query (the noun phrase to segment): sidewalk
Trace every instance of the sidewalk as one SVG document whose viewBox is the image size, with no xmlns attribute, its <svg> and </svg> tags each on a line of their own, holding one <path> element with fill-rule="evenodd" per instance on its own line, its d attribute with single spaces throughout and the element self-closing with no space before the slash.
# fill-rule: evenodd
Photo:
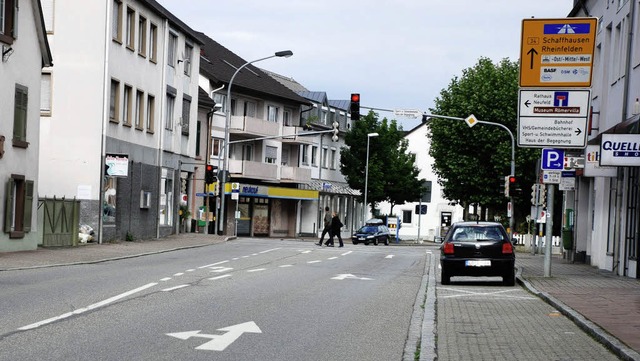
<svg viewBox="0 0 640 361">
<path fill-rule="evenodd" d="M 544 278 L 544 255 L 532 255 L 528 253 L 518 253 L 516 258 L 517 276 L 518 281 L 577 324 L 624 360 L 640 360 L 640 280 L 617 276 L 609 272 L 585 264 L 571 263 L 560 256 L 554 255 L 551 262 L 551 277 Z"/>
<path fill-rule="evenodd" d="M 604 344 L 624 360 L 640 360 L 640 280 L 617 276 L 588 265 L 571 263 L 556 255 L 552 256 L 551 277 L 544 278 L 544 256 L 525 253 L 518 253 L 516 258 L 517 278 L 520 283 L 578 324 L 587 332 Z M 90 243 L 82 246 L 65 248 L 40 248 L 34 251 L 0 253 L 0 271 L 102 262 L 113 259 L 134 257 L 186 248 L 202 247 L 227 241 L 228 237 L 193 233 L 186 233 L 159 239 L 141 241 L 99 244 Z M 315 238 L 299 239 L 304 242 L 317 242 Z M 404 241 L 396 245 L 405 245 Z"/>
</svg>

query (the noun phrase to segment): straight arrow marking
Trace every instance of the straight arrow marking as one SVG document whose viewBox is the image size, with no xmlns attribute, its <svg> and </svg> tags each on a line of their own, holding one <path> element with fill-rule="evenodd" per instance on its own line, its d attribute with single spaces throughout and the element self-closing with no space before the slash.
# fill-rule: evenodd
<svg viewBox="0 0 640 361">
<path fill-rule="evenodd" d="M 232 343 L 236 340 L 244 333 L 262 333 L 261 329 L 252 321 L 243 323 L 218 329 L 217 331 L 221 331 L 226 332 L 220 335 L 200 334 L 201 330 L 172 333 L 167 333 L 166 335 L 177 338 L 182 340 L 186 340 L 192 337 L 207 338 L 211 340 L 195 348 L 199 350 L 222 351 L 228 347 Z"/>
</svg>

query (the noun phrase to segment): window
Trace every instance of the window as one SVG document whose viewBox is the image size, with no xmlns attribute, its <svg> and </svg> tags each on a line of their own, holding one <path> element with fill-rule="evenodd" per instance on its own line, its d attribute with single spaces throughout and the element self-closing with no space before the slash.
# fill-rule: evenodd
<svg viewBox="0 0 640 361">
<path fill-rule="evenodd" d="M 312 146 L 311 160 L 311 164 L 314 166 L 318 165 L 317 164 L 317 159 L 318 147 L 316 146 Z"/>
<path fill-rule="evenodd" d="M 335 169 L 336 160 L 336 156 L 337 152 L 336 149 L 331 149 L 330 159 L 329 162 L 330 162 L 329 166 L 331 169 Z"/>
<path fill-rule="evenodd" d="M 131 126 L 132 122 L 132 109 L 133 105 L 132 100 L 132 87 L 128 85 L 124 86 L 123 109 L 123 125 Z"/>
<path fill-rule="evenodd" d="M 213 141 L 212 150 L 212 154 L 215 156 L 220 156 L 222 152 L 222 149 L 223 139 L 219 138 L 214 138 Z"/>
<path fill-rule="evenodd" d="M 130 50 L 134 50 L 135 38 L 135 11 L 127 6 L 126 25 L 126 45 Z"/>
<path fill-rule="evenodd" d="M 41 115 L 47 116 L 51 116 L 51 104 L 52 100 L 51 99 L 52 85 L 51 81 L 52 77 L 51 73 L 43 72 L 41 78 L 41 100 L 40 109 Z"/>
<path fill-rule="evenodd" d="M 119 96 L 120 90 L 120 82 L 116 80 L 112 79 L 111 81 L 110 94 L 110 104 L 109 117 L 110 121 L 118 123 L 119 121 L 120 100 Z"/>
<path fill-rule="evenodd" d="M 281 165 L 283 166 L 287 166 L 289 162 L 290 154 L 289 150 L 288 148 L 284 148 L 282 149 L 281 160 Z"/>
<path fill-rule="evenodd" d="M 248 161 L 252 161 L 253 159 L 253 145 L 248 144 L 242 146 L 242 160 Z"/>
<path fill-rule="evenodd" d="M 122 43 L 122 0 L 113 0 L 112 27 L 112 36 L 113 40 Z"/>
<path fill-rule="evenodd" d="M 182 109 L 181 126 L 181 130 L 183 135 L 188 135 L 189 133 L 190 114 L 191 102 L 191 98 L 188 98 L 187 95 L 183 95 Z"/>
<path fill-rule="evenodd" d="M 41 2 L 44 24 L 45 22 L 45 29 L 48 34 L 53 34 L 54 22 L 54 4 L 55 0 L 42 0 Z"/>
<path fill-rule="evenodd" d="M 200 157 L 201 153 L 200 151 L 201 141 L 201 137 L 202 121 L 198 120 L 196 123 L 196 136 L 195 138 L 196 142 L 196 146 L 195 151 L 196 159 L 201 159 Z M 209 160 L 207 159 L 206 163 L 209 163 Z"/>
<path fill-rule="evenodd" d="M 274 106 L 268 106 L 267 109 L 267 121 L 272 122 L 276 122 L 277 124 L 278 118 L 278 108 Z"/>
<path fill-rule="evenodd" d="M 149 32 L 149 58 L 153 63 L 157 62 L 157 26 L 151 22 Z"/>
<path fill-rule="evenodd" d="M 183 56 L 184 66 L 184 74 L 188 76 L 190 76 L 191 72 L 191 68 L 193 49 L 193 45 L 186 43 L 185 44 L 185 48 Z"/>
<path fill-rule="evenodd" d="M 244 111 L 243 115 L 245 116 L 252 117 L 256 118 L 256 110 L 257 106 L 255 102 L 251 102 L 247 101 L 244 104 Z"/>
<path fill-rule="evenodd" d="M 220 112 L 226 112 L 226 96 L 222 94 L 214 93 L 213 95 L 213 99 L 216 104 L 218 104 L 222 105 L 222 106 L 219 111 Z"/>
<path fill-rule="evenodd" d="M 146 124 L 146 128 L 147 132 L 152 133 L 154 132 L 155 106 L 155 97 L 151 95 L 148 95 L 147 98 Z"/>
<path fill-rule="evenodd" d="M 15 89 L 14 116 L 13 139 L 13 146 L 24 148 L 28 147 L 27 136 L 27 117 L 28 95 L 28 88 L 18 84 L 16 84 Z"/>
<path fill-rule="evenodd" d="M 103 221 L 106 223 L 115 223 L 117 206 L 117 177 L 110 176 L 105 178 L 104 190 L 103 215 Z"/>
<path fill-rule="evenodd" d="M 174 33 L 170 33 L 169 35 L 168 48 L 168 55 L 167 59 L 168 63 L 169 66 L 173 67 L 175 66 L 176 58 L 176 54 L 178 38 Z"/>
<path fill-rule="evenodd" d="M 277 155 L 277 147 L 270 146 L 266 146 L 265 153 L 265 163 L 274 164 L 276 163 Z"/>
<path fill-rule="evenodd" d="M 141 16 L 139 16 L 138 23 L 138 52 L 141 56 L 145 57 L 146 56 L 147 46 L 147 21 L 145 17 Z"/>
<path fill-rule="evenodd" d="M 137 90 L 136 94 L 135 115 L 135 125 L 136 129 L 142 130 L 144 117 L 144 92 Z"/>
<path fill-rule="evenodd" d="M 175 103 L 175 95 L 168 93 L 167 96 L 166 110 L 165 127 L 166 130 L 172 130 L 172 122 Z"/>
<path fill-rule="evenodd" d="M 308 158 L 308 145 L 302 145 L 302 164 L 307 164 L 309 163 Z"/>
<path fill-rule="evenodd" d="M 427 205 L 423 204 L 420 204 L 415 206 L 415 213 L 418 214 L 424 215 L 427 214 Z"/>
<path fill-rule="evenodd" d="M 409 224 L 411 223 L 412 219 L 412 214 L 411 210 L 403 210 L 402 223 Z"/>
<path fill-rule="evenodd" d="M 292 111 L 289 109 L 284 109 L 283 114 L 283 124 L 286 126 L 293 126 L 292 117 Z"/>
<path fill-rule="evenodd" d="M 173 222 L 173 180 L 172 173 L 166 168 L 162 168 L 162 174 L 160 194 L 160 224 L 170 226 Z"/>
<path fill-rule="evenodd" d="M 322 151 L 322 156 L 321 165 L 323 168 L 327 168 L 328 166 L 328 150 L 327 148 L 323 148 Z"/>
<path fill-rule="evenodd" d="M 25 233 L 31 232 L 33 202 L 34 186 L 34 181 L 26 180 L 23 175 L 16 175 L 12 174 L 5 186 L 5 202 L 4 232 L 9 234 L 9 238 L 23 238 Z"/>
</svg>

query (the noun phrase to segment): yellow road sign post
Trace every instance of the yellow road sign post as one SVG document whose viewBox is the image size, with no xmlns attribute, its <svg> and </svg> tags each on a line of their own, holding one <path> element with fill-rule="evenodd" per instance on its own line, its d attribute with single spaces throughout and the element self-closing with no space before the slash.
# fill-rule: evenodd
<svg viewBox="0 0 640 361">
<path fill-rule="evenodd" d="M 579 18 L 539 19 L 533 18 L 522 20 L 522 34 L 520 56 L 520 87 L 590 87 L 591 85 L 597 18 Z"/>
</svg>

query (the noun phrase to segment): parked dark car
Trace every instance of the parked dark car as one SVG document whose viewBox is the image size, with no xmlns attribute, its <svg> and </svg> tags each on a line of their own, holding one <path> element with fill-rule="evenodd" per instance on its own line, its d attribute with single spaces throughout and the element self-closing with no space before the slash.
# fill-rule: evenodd
<svg viewBox="0 0 640 361">
<path fill-rule="evenodd" d="M 384 224 L 382 220 L 378 219 L 371 219 L 366 222 L 364 226 L 357 230 L 352 236 L 352 243 L 355 245 L 359 243 L 363 243 L 367 245 L 372 242 L 374 245 L 378 245 L 378 243 L 383 243 L 387 246 L 389 244 L 390 234 L 388 227 Z"/>
<path fill-rule="evenodd" d="M 441 248 L 441 284 L 446 285 L 450 284 L 451 276 L 501 276 L 505 285 L 511 286 L 515 285 L 515 257 L 514 248 L 503 226 L 496 222 L 460 222 L 453 225 L 446 235 Z"/>
</svg>

